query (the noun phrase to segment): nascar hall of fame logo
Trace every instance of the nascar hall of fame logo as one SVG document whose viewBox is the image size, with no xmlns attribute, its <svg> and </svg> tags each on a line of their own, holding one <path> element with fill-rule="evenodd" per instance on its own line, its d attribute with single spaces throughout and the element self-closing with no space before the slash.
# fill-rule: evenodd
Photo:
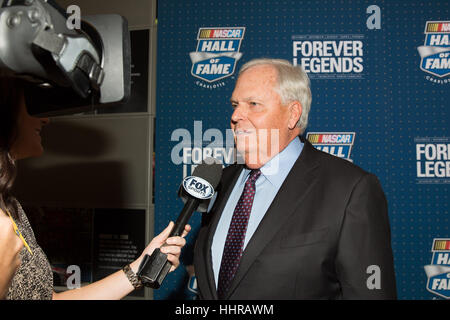
<svg viewBox="0 0 450 320">
<path fill-rule="evenodd" d="M 191 74 L 203 81 L 196 81 L 196 85 L 210 89 L 225 86 L 224 82 L 218 81 L 234 74 L 237 62 L 243 55 L 239 52 L 245 31 L 245 27 L 237 27 L 225 28 L 222 27 L 218 28 L 200 28 L 197 37 L 198 42 L 196 51 L 190 53 L 192 64 Z"/>
<path fill-rule="evenodd" d="M 417 48 L 421 58 L 420 69 L 432 75 L 431 76 L 427 75 L 426 79 L 432 82 L 441 84 L 450 82 L 450 78 L 443 78 L 450 75 L 450 21 L 427 21 L 425 29 L 425 41 L 423 46 Z"/>
<path fill-rule="evenodd" d="M 333 155 L 347 160 L 353 163 L 353 161 L 350 157 L 355 138 L 355 132 L 312 132 L 308 133 L 306 139 L 317 149 Z"/>
<path fill-rule="evenodd" d="M 434 294 L 435 294 L 446 299 L 450 299 L 450 239 L 434 239 L 432 249 L 433 254 L 431 264 L 424 267 L 426 274 L 428 278 L 427 285 L 427 290 Z"/>
</svg>

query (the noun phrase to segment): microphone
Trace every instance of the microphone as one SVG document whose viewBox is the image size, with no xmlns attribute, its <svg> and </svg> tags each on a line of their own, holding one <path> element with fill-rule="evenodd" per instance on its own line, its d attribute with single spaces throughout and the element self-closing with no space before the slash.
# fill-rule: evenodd
<svg viewBox="0 0 450 320">
<path fill-rule="evenodd" d="M 208 158 L 195 168 L 191 176 L 184 178 L 180 187 L 179 194 L 185 204 L 169 236 L 170 237 L 177 236 L 181 236 L 186 225 L 191 217 L 193 212 L 197 210 L 204 211 L 208 203 L 215 193 L 215 189 L 219 183 L 222 173 L 222 165 L 218 163 L 212 158 Z M 169 271 L 172 265 L 167 259 L 167 254 L 162 253 L 158 247 L 153 252 L 151 256 L 145 255 L 139 267 L 137 274 L 143 285 L 157 290 L 161 285 Z"/>
</svg>

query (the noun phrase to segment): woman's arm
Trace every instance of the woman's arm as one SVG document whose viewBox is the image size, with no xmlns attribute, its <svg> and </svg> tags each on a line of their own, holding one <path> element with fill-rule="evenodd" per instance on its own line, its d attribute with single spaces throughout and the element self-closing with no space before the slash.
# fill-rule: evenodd
<svg viewBox="0 0 450 320">
<path fill-rule="evenodd" d="M 134 290 L 134 288 L 122 270 L 121 270 L 103 279 L 81 288 L 53 294 L 53 300 L 116 300 L 124 297 Z M 170 271 L 174 271 L 179 264 L 179 257 L 181 252 L 181 248 L 185 245 L 186 241 L 183 237 L 187 235 L 191 228 L 187 225 L 182 237 L 175 237 L 167 238 L 175 224 L 171 221 L 167 228 L 152 240 L 139 258 L 129 265 L 135 274 L 145 254 L 151 255 L 155 248 L 160 248 L 162 252 L 168 254 L 168 259 L 173 265 Z M 161 246 L 166 242 L 167 246 Z"/>
</svg>

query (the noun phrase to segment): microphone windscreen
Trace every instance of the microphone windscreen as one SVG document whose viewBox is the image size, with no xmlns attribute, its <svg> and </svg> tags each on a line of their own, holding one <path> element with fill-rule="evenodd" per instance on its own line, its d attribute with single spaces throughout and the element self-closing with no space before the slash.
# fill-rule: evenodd
<svg viewBox="0 0 450 320">
<path fill-rule="evenodd" d="M 213 158 L 206 158 L 203 162 L 194 169 L 192 176 L 199 177 L 209 182 L 215 190 L 220 181 L 222 174 L 222 165 Z"/>
<path fill-rule="evenodd" d="M 191 176 L 199 177 L 209 182 L 215 191 L 220 181 L 222 174 L 223 167 L 220 163 L 213 158 L 206 158 L 202 163 L 195 168 Z M 193 197 L 187 193 L 182 183 L 178 191 L 178 195 L 185 204 L 189 198 Z M 196 211 L 201 212 L 206 212 L 209 205 L 210 199 L 205 199 L 200 201 L 200 203 Z"/>
</svg>

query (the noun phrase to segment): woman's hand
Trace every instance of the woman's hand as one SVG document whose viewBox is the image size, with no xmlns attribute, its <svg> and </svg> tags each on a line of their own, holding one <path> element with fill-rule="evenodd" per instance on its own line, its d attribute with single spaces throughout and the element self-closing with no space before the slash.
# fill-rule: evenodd
<svg viewBox="0 0 450 320">
<path fill-rule="evenodd" d="M 160 248 L 161 252 L 168 255 L 167 259 L 171 262 L 172 266 L 170 272 L 174 271 L 178 266 L 180 262 L 179 259 L 181 252 L 182 247 L 186 244 L 186 240 L 184 238 L 188 233 L 191 229 L 190 225 L 186 225 L 184 230 L 182 236 L 172 237 L 168 238 L 170 233 L 174 226 L 174 222 L 170 222 L 168 226 L 158 235 L 152 239 L 152 240 L 149 244 L 144 250 L 141 256 L 134 262 L 130 265 L 135 274 L 145 254 L 151 255 L 156 248 Z"/>
<path fill-rule="evenodd" d="M 20 264 L 21 263 L 19 253 L 23 246 L 23 244 L 19 237 L 15 233 L 11 219 L 7 215 L 0 211 L 0 299 L 4 298 L 8 290 L 11 280 Z"/>
<path fill-rule="evenodd" d="M 105 278 L 76 290 L 70 290 L 60 293 L 54 293 L 53 299 L 66 299 L 83 300 L 87 299 L 98 300 L 106 300 L 121 299 L 134 290 L 134 288 L 122 270 L 120 270 Z M 174 237 L 168 238 L 175 223 L 171 222 L 166 229 L 153 239 L 145 249 L 140 257 L 135 261 L 130 264 L 131 269 L 136 273 L 145 254 L 151 255 L 155 249 L 161 247 L 161 251 L 168 254 L 168 259 L 173 265 L 170 271 L 173 271 L 179 264 L 179 259 L 182 247 L 185 245 L 186 241 L 183 237 L 192 229 L 187 225 L 181 237 Z"/>
</svg>

